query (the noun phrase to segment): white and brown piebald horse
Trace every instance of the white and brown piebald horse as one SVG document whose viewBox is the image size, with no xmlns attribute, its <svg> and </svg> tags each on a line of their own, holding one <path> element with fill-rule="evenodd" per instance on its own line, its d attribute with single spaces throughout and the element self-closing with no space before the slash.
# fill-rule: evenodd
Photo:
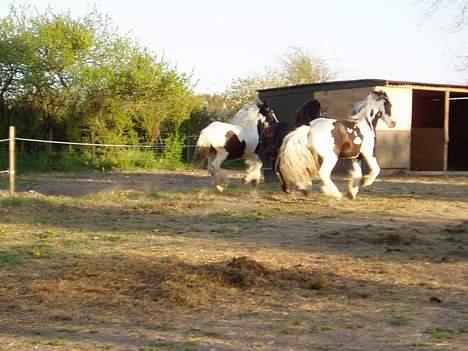
<svg viewBox="0 0 468 351">
<path fill-rule="evenodd" d="M 244 182 L 255 185 L 259 183 L 261 178 L 261 174 L 262 162 L 256 153 L 263 131 L 278 121 L 273 111 L 265 102 L 259 101 L 243 106 L 232 119 L 230 123 L 226 123 L 217 121 L 211 123 L 205 128 L 201 132 L 197 142 L 193 162 L 195 166 L 199 166 L 203 165 L 204 161 L 208 160 L 207 168 L 213 177 L 216 189 L 222 193 L 227 186 L 229 181 L 227 175 L 221 168 L 222 163 L 227 159 L 244 159 L 248 166 Z"/>
<path fill-rule="evenodd" d="M 332 197 L 341 198 L 342 194 L 330 178 L 331 172 L 339 159 L 351 159 L 352 163 L 351 177 L 348 186 L 348 197 L 352 199 L 356 198 L 360 185 L 367 186 L 372 184 L 380 171 L 375 155 L 375 140 L 376 134 L 375 129 L 379 119 L 383 120 L 386 125 L 392 128 L 397 124 L 391 115 L 391 104 L 386 93 L 382 91 L 373 91 L 363 100 L 355 104 L 350 115 L 344 120 L 321 118 L 314 120 L 308 125 L 297 128 L 286 137 L 280 150 L 276 169 L 283 191 L 288 192 L 288 182 L 294 183 L 301 192 L 308 193 L 312 184 L 312 177 L 318 174 L 322 181 L 322 191 L 327 195 Z M 370 172 L 363 177 L 358 160 L 365 160 L 369 167 Z"/>
</svg>

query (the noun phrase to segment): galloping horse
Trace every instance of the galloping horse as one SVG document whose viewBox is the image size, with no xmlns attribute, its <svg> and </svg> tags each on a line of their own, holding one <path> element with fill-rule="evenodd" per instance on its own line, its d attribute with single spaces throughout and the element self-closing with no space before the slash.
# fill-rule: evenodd
<svg viewBox="0 0 468 351">
<path fill-rule="evenodd" d="M 256 152 L 261 136 L 266 128 L 278 123 L 278 121 L 273 111 L 265 102 L 258 101 L 243 106 L 232 119 L 230 123 L 226 123 L 217 121 L 210 123 L 207 127 L 202 130 L 197 142 L 193 162 L 195 166 L 201 166 L 205 160 L 208 160 L 207 168 L 213 177 L 216 189 L 221 192 L 228 186 L 229 178 L 221 168 L 222 163 L 227 159 L 244 159 L 248 166 L 247 172 L 244 182 L 255 185 L 260 183 L 262 163 Z"/>
<path fill-rule="evenodd" d="M 375 130 L 378 120 L 382 119 L 388 127 L 393 128 L 397 123 L 391 116 L 391 104 L 386 93 L 382 91 L 373 91 L 363 100 L 355 104 L 351 113 L 345 120 L 339 120 L 320 118 L 312 121 L 309 126 L 303 126 L 290 133 L 285 139 L 280 150 L 276 170 L 281 182 L 283 191 L 287 192 L 289 181 L 295 183 L 299 190 L 307 194 L 312 184 L 311 178 L 318 173 L 323 183 L 322 190 L 326 195 L 338 198 L 343 196 L 330 178 L 331 173 L 339 158 L 352 160 L 351 178 L 348 184 L 348 197 L 352 199 L 356 198 L 359 189 L 359 185 L 368 186 L 372 184 L 380 171 L 374 152 L 376 134 Z M 362 158 L 366 161 L 370 169 L 369 173 L 363 177 L 359 162 Z"/>
<path fill-rule="evenodd" d="M 322 111 L 320 101 L 313 99 L 305 102 L 295 113 L 295 117 L 294 126 L 293 126 L 286 122 L 280 122 L 273 124 L 268 128 L 264 130 L 262 137 L 261 137 L 257 153 L 262 158 L 271 160 L 274 168 L 279 150 L 285 137 L 297 127 L 308 124 L 313 120 L 324 116 Z"/>
</svg>

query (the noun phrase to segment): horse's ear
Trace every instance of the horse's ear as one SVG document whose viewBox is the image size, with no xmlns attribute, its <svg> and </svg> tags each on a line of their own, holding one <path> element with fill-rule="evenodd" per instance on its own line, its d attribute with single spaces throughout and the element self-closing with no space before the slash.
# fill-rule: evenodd
<svg viewBox="0 0 468 351">
<path fill-rule="evenodd" d="M 378 100 L 388 100 L 388 96 L 386 92 L 381 90 L 377 90 L 373 92 Z"/>
<path fill-rule="evenodd" d="M 256 104 L 258 108 L 262 108 L 264 105 L 265 104 L 262 100 L 258 99 L 257 98 Z"/>
</svg>

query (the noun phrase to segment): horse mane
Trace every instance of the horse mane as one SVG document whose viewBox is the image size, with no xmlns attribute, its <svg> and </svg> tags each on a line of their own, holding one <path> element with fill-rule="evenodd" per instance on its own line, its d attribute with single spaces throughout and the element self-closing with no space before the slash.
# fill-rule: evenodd
<svg viewBox="0 0 468 351">
<path fill-rule="evenodd" d="M 310 123 L 311 121 L 320 117 L 321 105 L 319 101 L 315 99 L 313 99 L 306 102 L 296 111 L 295 126 L 298 127 Z"/>
<path fill-rule="evenodd" d="M 365 108 L 368 107 L 369 103 L 373 100 L 378 101 L 383 100 L 390 105 L 390 102 L 388 96 L 386 92 L 380 90 L 372 91 L 372 92 L 362 100 L 354 104 L 350 113 L 346 120 L 354 121 L 356 122 L 361 120 L 366 117 L 363 113 Z"/>
<path fill-rule="evenodd" d="M 259 109 L 257 103 L 253 102 L 252 103 L 248 103 L 242 106 L 241 108 L 234 116 L 230 121 L 230 123 L 240 126 L 246 125 L 250 123 L 256 122 L 259 117 L 258 115 Z"/>
<path fill-rule="evenodd" d="M 368 102 L 368 95 L 366 98 L 360 101 L 356 102 L 353 106 L 351 111 L 347 119 L 350 119 L 355 120 L 359 118 L 353 118 L 358 115 L 359 115 L 362 110 L 367 106 Z"/>
</svg>

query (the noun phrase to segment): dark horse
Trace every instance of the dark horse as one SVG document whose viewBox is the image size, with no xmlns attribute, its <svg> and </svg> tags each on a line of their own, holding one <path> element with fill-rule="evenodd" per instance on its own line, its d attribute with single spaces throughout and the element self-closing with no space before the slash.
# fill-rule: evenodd
<svg viewBox="0 0 468 351">
<path fill-rule="evenodd" d="M 284 138 L 292 131 L 296 128 L 308 124 L 315 119 L 323 117 L 320 101 L 313 99 L 304 103 L 295 113 L 295 117 L 294 126 L 293 126 L 286 122 L 279 122 L 270 126 L 264 130 L 259 144 L 257 152 L 262 159 L 271 161 L 274 169 L 278 153 Z"/>
</svg>

